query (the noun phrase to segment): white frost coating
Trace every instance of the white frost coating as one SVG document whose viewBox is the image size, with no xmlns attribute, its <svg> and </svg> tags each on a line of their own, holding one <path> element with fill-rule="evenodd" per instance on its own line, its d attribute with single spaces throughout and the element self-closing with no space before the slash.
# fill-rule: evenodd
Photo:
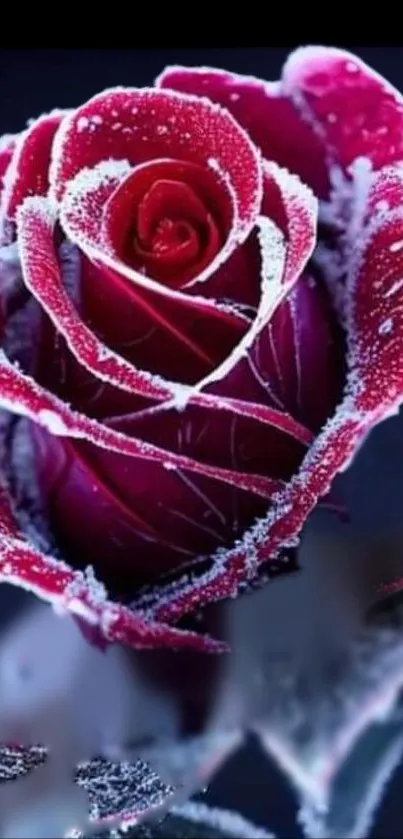
<svg viewBox="0 0 403 839">
<path fill-rule="evenodd" d="M 88 118 L 84 117 L 80 117 L 76 124 L 77 126 L 77 131 L 80 132 L 88 128 L 89 122 Z"/>
<path fill-rule="evenodd" d="M 120 160 L 110 158 L 97 164 L 95 167 L 85 167 L 78 172 L 74 179 L 69 182 L 62 204 L 61 211 L 61 220 L 63 226 L 63 214 L 70 212 L 80 214 L 83 198 L 93 192 L 95 192 L 102 187 L 112 185 L 117 186 L 133 171 L 128 159 Z"/>
<path fill-rule="evenodd" d="M 170 808 L 169 812 L 192 822 L 207 825 L 212 828 L 239 839 L 274 839 L 274 835 L 265 829 L 254 825 L 238 813 L 229 810 L 208 806 L 207 804 L 190 800 L 180 805 L 175 805 Z"/>
<path fill-rule="evenodd" d="M 400 241 L 393 242 L 389 247 L 390 252 L 395 253 L 395 252 L 399 252 L 403 247 L 403 240 L 398 240 Z"/>
<path fill-rule="evenodd" d="M 391 286 L 386 292 L 385 294 L 385 298 L 388 298 L 393 295 L 396 294 L 402 289 L 403 285 L 403 278 L 400 279 L 395 281 Z"/>
<path fill-rule="evenodd" d="M 281 282 L 283 275 L 286 251 L 284 237 L 278 227 L 268 218 L 260 216 L 257 223 L 259 240 L 261 245 L 262 261 L 261 298 L 256 318 L 250 329 L 228 356 L 215 370 L 198 383 L 197 390 L 201 390 L 207 385 L 220 380 L 229 373 L 242 358 L 247 355 L 250 347 L 261 330 L 267 323 L 271 315 L 285 293 L 289 291 L 288 286 L 282 286 Z"/>
<path fill-rule="evenodd" d="M 38 413 L 38 421 L 46 427 L 48 431 L 57 436 L 64 436 L 69 433 L 69 431 L 66 426 L 62 419 L 54 412 L 50 410 L 46 409 L 41 409 Z"/>
<path fill-rule="evenodd" d="M 319 220 L 326 225 L 331 225 L 338 234 L 338 248 L 327 247 L 323 242 L 319 244 L 314 254 L 314 260 L 322 271 L 334 303 L 343 323 L 346 321 L 345 276 L 349 273 L 356 254 L 357 246 L 365 234 L 367 222 L 366 216 L 369 197 L 375 178 L 371 162 L 368 158 L 361 157 L 356 159 L 349 168 L 350 179 L 348 179 L 339 166 L 332 165 L 329 172 L 331 184 L 330 200 L 320 202 Z M 384 213 L 384 204 L 377 209 L 380 216 Z"/>
<path fill-rule="evenodd" d="M 17 139 L 18 135 L 19 134 L 5 134 L 0 137 L 0 153 L 1 153 L 8 150 L 11 144 Z"/>
<path fill-rule="evenodd" d="M 6 293 L 13 290 L 21 280 L 21 268 L 17 243 L 13 242 L 12 244 L 0 246 L 0 288 L 2 292 Z"/>
<path fill-rule="evenodd" d="M 131 383 L 132 378 L 136 371 L 132 364 L 105 345 L 91 332 L 91 342 L 96 343 L 98 359 L 100 363 L 112 360 L 118 365 L 123 377 L 117 382 L 116 377 L 109 374 L 107 370 L 91 364 L 81 356 L 79 343 L 73 344 L 62 322 L 35 290 L 31 288 L 29 261 L 25 267 L 25 284 L 40 302 L 42 307 L 47 313 L 57 329 L 64 337 L 73 355 L 100 380 L 113 385 L 127 392 L 139 393 L 139 386 L 135 387 Z M 62 244 L 59 254 L 64 283 L 75 303 L 78 303 L 79 284 L 78 280 L 80 264 L 79 254 L 76 246 L 69 242 Z M 52 214 L 47 207 L 48 198 L 35 197 L 26 199 L 17 215 L 20 234 L 20 243 L 24 246 L 24 214 L 33 204 L 35 212 L 40 212 L 41 217 L 48 223 L 53 225 Z M 143 370 L 141 374 L 143 381 L 154 385 L 158 388 L 169 390 L 174 399 L 186 404 L 188 397 L 188 388 L 184 387 L 184 394 L 180 383 L 166 381 L 156 375 Z M 23 263 L 24 251 L 20 244 Z M 87 326 L 82 325 L 84 332 L 88 331 Z M 126 382 L 123 378 L 125 374 L 129 377 Z M 108 171 L 114 167 L 105 166 Z"/>
<path fill-rule="evenodd" d="M 379 335 L 384 336 L 388 335 L 392 332 L 393 328 L 393 318 L 389 317 L 382 322 L 379 327 L 378 330 Z"/>
</svg>

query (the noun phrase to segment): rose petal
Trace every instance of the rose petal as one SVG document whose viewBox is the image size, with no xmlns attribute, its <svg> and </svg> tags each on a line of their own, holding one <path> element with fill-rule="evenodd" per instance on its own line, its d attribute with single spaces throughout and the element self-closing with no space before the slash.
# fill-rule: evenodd
<svg viewBox="0 0 403 839">
<path fill-rule="evenodd" d="M 52 208 L 46 199 L 34 198 L 25 201 L 18 214 L 19 243 L 25 283 L 50 317 L 58 334 L 64 337 L 75 358 L 99 379 L 132 394 L 151 397 L 159 401 L 169 399 L 175 404 L 183 404 L 184 399 L 198 405 L 244 417 L 257 418 L 260 422 L 283 430 L 308 446 L 311 441 L 311 435 L 288 415 L 262 405 L 254 405 L 238 399 L 219 399 L 212 394 L 198 393 L 169 381 L 165 382 L 159 377 L 152 377 L 129 364 L 106 347 L 81 321 L 73 305 L 61 284 L 60 271 L 54 248 L 54 216 Z"/>
<path fill-rule="evenodd" d="M 31 547 L 19 531 L 12 514 L 6 491 L 3 487 L 0 491 L 0 580 L 23 587 L 64 610 L 78 616 L 97 628 L 102 636 L 111 643 L 122 643 L 132 647 L 149 647 L 164 646 L 182 648 L 189 648 L 212 652 L 224 651 L 225 645 L 210 638 L 186 631 L 180 631 L 154 621 L 149 622 L 122 605 L 108 601 L 103 587 L 94 579 L 93 574 L 74 571 L 62 562 L 43 554 Z"/>
<path fill-rule="evenodd" d="M 54 111 L 47 115 L 43 115 L 32 123 L 27 130 L 19 134 L 15 143 L 11 161 L 6 175 L 3 192 L 1 196 L 0 214 L 1 218 L 9 222 L 14 220 L 16 211 L 27 195 L 45 195 L 49 186 L 49 170 L 53 140 L 57 130 L 64 118 L 71 111 Z"/>
<path fill-rule="evenodd" d="M 345 361 L 345 340 L 332 309 L 331 302 L 325 288 L 310 275 L 304 273 L 288 296 L 277 309 L 270 323 L 255 343 L 248 358 L 249 368 L 254 380 L 255 387 L 259 388 L 263 399 L 283 410 L 287 409 L 291 414 L 317 433 L 334 410 L 341 397 L 346 376 Z"/>
<path fill-rule="evenodd" d="M 186 293 L 163 285 L 141 274 L 123 262 L 102 238 L 103 213 L 107 211 L 107 197 L 113 198 L 114 191 L 128 172 L 126 164 L 103 163 L 91 171 L 82 171 L 68 188 L 61 209 L 61 221 L 69 240 L 77 245 L 90 261 L 84 261 L 81 282 L 81 305 L 85 317 L 110 346 L 141 367 L 168 377 L 193 382 L 202 376 L 217 363 L 217 357 L 226 355 L 245 330 L 248 319 L 232 305 L 198 296 L 191 297 Z M 226 255 L 223 249 L 204 274 L 209 275 Z M 229 253 L 236 243 L 233 239 L 227 243 Z"/>
<path fill-rule="evenodd" d="M 401 159 L 403 155 L 403 102 L 401 94 L 389 83 L 357 57 L 343 50 L 324 47 L 306 47 L 296 50 L 289 58 L 283 70 L 283 91 L 293 102 L 303 118 L 312 126 L 324 145 L 330 160 L 337 161 L 346 169 L 356 158 L 365 157 L 370 159 L 375 169 Z"/>
<path fill-rule="evenodd" d="M 222 381 L 227 394 L 229 374 L 235 375 L 239 380 L 239 366 L 246 371 L 246 380 L 251 376 L 247 358 L 259 337 L 269 325 L 275 311 L 291 290 L 297 281 L 314 249 L 316 237 L 317 202 L 310 189 L 303 184 L 298 178 L 275 164 L 264 162 L 264 187 L 263 210 L 265 215 L 260 217 L 258 223 L 262 265 L 261 295 L 257 314 L 249 330 L 222 364 L 202 380 L 201 387 L 213 384 Z"/>
<path fill-rule="evenodd" d="M 106 426 L 73 411 L 56 397 L 48 393 L 35 382 L 10 364 L 4 354 L 0 351 L 0 403 L 5 409 L 38 422 L 53 435 L 81 439 L 120 454 L 161 463 L 167 470 L 178 468 L 218 480 L 248 492 L 255 492 L 258 496 L 267 497 L 271 492 L 271 483 L 267 478 L 257 475 L 247 475 L 234 471 L 199 463 L 190 458 L 171 453 L 140 440 L 132 439 Z"/>
<path fill-rule="evenodd" d="M 403 213 L 398 203 L 398 208 L 374 217 L 368 226 L 363 240 L 356 249 L 346 288 L 350 362 L 351 369 L 350 380 L 353 397 L 359 409 L 368 412 L 373 411 L 382 416 L 388 412 L 394 412 L 400 404 L 403 387 Z M 403 170 L 399 167 L 395 173 L 395 178 L 391 179 L 391 173 L 380 173 L 372 189 L 372 200 L 376 202 L 376 194 L 385 195 L 385 183 L 389 190 L 389 200 L 403 195 Z"/>
<path fill-rule="evenodd" d="M 235 537 L 242 533 L 244 522 L 250 523 L 265 511 L 267 502 L 251 493 L 227 486 L 215 478 L 189 474 L 181 470 L 164 468 L 162 464 L 147 462 L 140 458 L 133 459 L 96 447 L 57 438 L 34 426 L 31 433 L 35 444 L 35 456 L 42 496 L 52 532 L 63 555 L 81 566 L 80 557 L 93 564 L 110 590 L 119 598 L 130 599 L 139 586 L 212 551 L 219 545 L 231 544 Z M 266 493 L 278 487 L 277 482 L 265 478 Z"/>
<path fill-rule="evenodd" d="M 347 467 L 362 441 L 376 421 L 373 416 L 358 416 L 350 402 L 340 407 L 336 414 L 316 440 L 295 476 L 273 500 L 269 513 L 252 527 L 236 547 L 229 551 L 217 551 L 205 573 L 197 575 L 197 570 L 186 579 L 161 587 L 154 601 L 148 602 L 139 600 L 137 605 L 148 615 L 162 620 L 175 621 L 187 613 L 217 600 L 235 596 L 256 578 L 262 565 L 275 561 L 279 556 L 280 551 L 296 544 L 302 527 L 321 496 L 326 495 L 336 474 Z"/>
<path fill-rule="evenodd" d="M 57 135 L 51 171 L 51 185 L 59 200 L 66 186 L 80 170 L 110 159 L 127 160 L 133 165 L 159 158 L 170 158 L 189 161 L 206 167 L 212 158 L 230 180 L 239 202 L 239 239 L 245 238 L 258 211 L 261 192 L 261 177 L 258 155 L 251 141 L 228 112 L 205 100 L 201 101 L 197 98 L 153 89 L 118 88 L 104 91 L 76 110 L 64 123 Z"/>
<path fill-rule="evenodd" d="M 10 164 L 17 139 L 18 135 L 5 135 L 0 138 L 0 196 L 4 183 L 4 177 Z"/>
<path fill-rule="evenodd" d="M 135 394 L 160 399 L 168 398 L 173 395 L 173 390 L 165 386 L 160 378 L 138 370 L 105 346 L 81 320 L 61 281 L 60 268 L 54 242 L 55 226 L 57 219 L 56 211 L 47 199 L 37 197 L 26 200 L 18 213 L 18 238 L 24 281 L 28 289 L 35 297 L 52 320 L 58 334 L 65 338 L 68 346 L 73 352 L 76 359 L 100 379 Z"/>
<path fill-rule="evenodd" d="M 313 187 L 318 195 L 323 196 L 327 192 L 328 180 L 322 147 L 312 129 L 301 119 L 292 104 L 285 98 L 280 84 L 267 82 L 217 69 L 173 66 L 165 69 L 155 82 L 159 88 L 167 88 L 205 97 L 227 108 L 247 131 L 253 140 L 260 148 L 265 159 L 275 161 L 280 165 L 299 175 L 304 181 Z"/>
<path fill-rule="evenodd" d="M 218 552 L 212 559 L 212 565 L 206 573 L 178 585 L 173 584 L 160 593 L 160 600 L 150 608 L 150 615 L 165 620 L 174 620 L 188 611 L 213 600 L 236 595 L 240 585 L 248 579 L 253 580 L 259 566 L 273 558 L 288 544 L 294 544 L 307 517 L 319 499 L 328 493 L 335 475 L 348 466 L 362 442 L 375 425 L 394 413 L 403 400 L 403 324 L 402 320 L 403 268 L 403 214 L 400 208 L 389 213 L 383 211 L 371 222 L 364 241 L 357 249 L 350 273 L 346 280 L 348 349 L 350 371 L 344 399 L 307 454 L 299 471 L 286 488 L 275 497 L 268 515 L 246 534 L 241 545 L 230 552 Z M 385 172 L 380 172 L 371 193 L 371 200 L 376 204 L 377 194 L 385 194 Z M 395 200 L 400 188 L 398 184 L 399 166 L 393 179 L 387 172 L 387 187 Z"/>
</svg>

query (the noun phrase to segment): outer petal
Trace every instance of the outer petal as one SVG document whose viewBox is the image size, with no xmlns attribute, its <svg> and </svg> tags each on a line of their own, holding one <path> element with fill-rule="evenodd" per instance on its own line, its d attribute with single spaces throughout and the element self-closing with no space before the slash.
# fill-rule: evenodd
<svg viewBox="0 0 403 839">
<path fill-rule="evenodd" d="M 403 386 L 403 214 L 402 208 L 403 188 L 403 168 L 398 168 L 379 172 L 371 191 L 371 200 L 374 205 L 385 200 L 387 193 L 389 206 L 396 207 L 390 211 L 383 210 L 369 222 L 362 241 L 355 252 L 347 288 L 349 337 L 351 361 L 351 384 L 356 402 L 364 412 L 375 411 L 381 415 L 396 410 L 400 403 Z"/>
<path fill-rule="evenodd" d="M 0 138 L 0 196 L 4 183 L 4 178 L 12 158 L 13 153 L 18 135 L 5 135 Z"/>
<path fill-rule="evenodd" d="M 19 530 L 14 519 L 5 487 L 0 490 L 0 580 L 21 586 L 89 623 L 93 631 L 97 631 L 102 640 L 113 643 L 122 643 L 135 647 L 153 647 L 157 646 L 184 647 L 208 651 L 219 651 L 224 649 L 224 645 L 193 633 L 178 631 L 158 623 L 145 621 L 127 608 L 108 601 L 103 586 L 96 581 L 91 570 L 85 574 L 74 571 L 63 563 L 41 553 L 29 545 Z"/>
<path fill-rule="evenodd" d="M 346 280 L 346 285 L 349 374 L 345 398 L 311 448 L 294 479 L 275 497 L 269 514 L 245 535 L 242 545 L 227 553 L 219 553 L 213 558 L 212 566 L 207 573 L 177 586 L 173 585 L 163 593 L 163 601 L 150 606 L 150 613 L 164 620 L 176 618 L 189 608 L 227 596 L 234 596 L 245 578 L 253 579 L 258 566 L 276 555 L 281 548 L 294 543 L 307 517 L 319 499 L 329 491 L 334 475 L 347 467 L 363 440 L 375 425 L 396 411 L 403 400 L 403 299 L 403 215 L 400 208 L 387 214 L 383 203 L 380 213 L 370 225 L 364 241 L 358 250 Z M 371 200 L 377 205 L 377 195 L 382 202 L 387 191 L 392 205 L 396 205 L 403 186 L 400 168 L 393 172 L 380 172 L 371 191 Z"/>
<path fill-rule="evenodd" d="M 205 97 L 227 108 L 246 129 L 253 140 L 260 148 L 265 159 L 274 161 L 299 175 L 304 181 L 312 186 L 318 195 L 326 194 L 328 182 L 322 145 L 309 125 L 302 120 L 290 101 L 284 95 L 280 83 L 268 83 L 257 79 L 210 68 L 192 68 L 173 66 L 165 69 L 156 82 L 157 86 Z"/>
<path fill-rule="evenodd" d="M 346 168 L 357 158 L 365 157 L 370 159 L 375 169 L 401 159 L 403 155 L 403 100 L 401 94 L 384 79 L 354 55 L 342 50 L 325 47 L 308 47 L 299 49 L 290 56 L 284 68 L 282 85 L 285 94 L 294 104 L 303 119 L 310 125 L 324 145 L 330 161 L 336 161 Z"/>
<path fill-rule="evenodd" d="M 27 130 L 21 133 L 13 145 L 13 152 L 4 183 L 4 190 L 1 196 L 0 213 L 3 222 L 13 221 L 18 207 L 28 195 L 42 195 L 47 192 L 49 185 L 49 171 L 53 140 L 57 130 L 63 119 L 70 111 L 54 111 L 47 115 L 43 115 L 32 123 Z"/>
<path fill-rule="evenodd" d="M 251 217 L 256 215 L 259 202 L 260 171 L 257 153 L 247 136 L 229 114 L 206 100 L 153 89 L 118 89 L 102 92 L 78 109 L 66 121 L 56 137 L 51 173 L 51 184 L 57 198 L 62 196 L 67 184 L 85 167 L 92 168 L 102 160 L 128 160 L 133 165 L 160 158 L 175 158 L 207 166 L 210 159 L 215 160 L 218 168 L 227 173 L 240 201 L 239 234 L 249 228 Z"/>
</svg>

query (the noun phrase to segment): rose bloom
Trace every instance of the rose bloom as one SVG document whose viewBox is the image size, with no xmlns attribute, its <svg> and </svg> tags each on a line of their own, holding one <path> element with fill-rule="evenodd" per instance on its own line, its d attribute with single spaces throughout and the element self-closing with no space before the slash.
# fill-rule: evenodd
<svg viewBox="0 0 403 839">
<path fill-rule="evenodd" d="M 97 643 L 120 642 L 133 646 L 221 650 L 224 643 L 189 628 L 189 617 L 215 601 L 230 597 L 292 566 L 295 548 L 304 523 L 317 502 L 333 503 L 329 494 L 334 475 L 346 467 L 372 426 L 398 409 L 402 397 L 403 117 L 401 96 L 355 57 L 331 48 L 302 48 L 289 57 L 280 82 L 268 83 L 218 70 L 173 67 L 164 71 L 152 89 L 108 89 L 74 110 L 41 116 L 19 135 L 4 137 L 0 158 L 2 239 L 1 258 L 3 341 L 0 374 L 0 400 L 8 414 L 21 418 L 8 425 L 3 493 L 0 572 L 2 579 L 25 587 L 74 615 Z"/>
<path fill-rule="evenodd" d="M 0 149 L 1 204 L 1 323 L 0 386 L 2 461 L 0 524 L 0 579 L 29 590 L 77 620 L 85 636 L 100 647 L 116 642 L 128 648 L 164 648 L 218 652 L 226 649 L 221 616 L 213 606 L 295 567 L 298 540 L 306 520 L 318 503 L 338 509 L 331 491 L 335 474 L 346 468 L 372 427 L 398 410 L 403 394 L 403 107 L 401 95 L 351 54 L 328 48 L 302 48 L 289 57 L 279 82 L 271 83 L 206 68 L 167 68 L 151 89 L 108 89 L 74 110 L 41 116 L 19 135 L 3 137 Z M 142 673 L 180 695 L 183 730 L 194 732 L 203 717 L 217 673 L 217 657 L 140 657 Z M 54 664 L 59 654 L 43 645 Z"/>
</svg>

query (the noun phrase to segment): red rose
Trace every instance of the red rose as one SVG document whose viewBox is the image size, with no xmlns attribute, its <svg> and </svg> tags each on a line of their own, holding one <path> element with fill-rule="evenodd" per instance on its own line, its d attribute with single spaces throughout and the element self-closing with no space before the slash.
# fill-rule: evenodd
<svg viewBox="0 0 403 839">
<path fill-rule="evenodd" d="M 327 496 L 336 473 L 346 467 L 370 428 L 397 409 L 403 396 L 402 309 L 403 212 L 403 110 L 401 96 L 357 59 L 336 49 L 308 48 L 292 54 L 277 85 L 213 70 L 167 69 L 153 89 L 116 89 L 101 93 L 74 111 L 43 116 L 16 138 L 6 138 L 1 152 L 3 244 L 2 263 L 5 353 L 0 367 L 0 399 L 6 409 L 25 418 L 14 433 L 10 486 L 27 495 L 20 454 L 22 444 L 33 465 L 56 558 L 30 542 L 4 488 L 1 578 L 27 587 L 84 619 L 104 639 L 139 646 L 162 645 L 220 649 L 218 642 L 171 626 L 182 616 L 213 601 L 231 596 L 281 565 L 318 500 Z"/>
</svg>

